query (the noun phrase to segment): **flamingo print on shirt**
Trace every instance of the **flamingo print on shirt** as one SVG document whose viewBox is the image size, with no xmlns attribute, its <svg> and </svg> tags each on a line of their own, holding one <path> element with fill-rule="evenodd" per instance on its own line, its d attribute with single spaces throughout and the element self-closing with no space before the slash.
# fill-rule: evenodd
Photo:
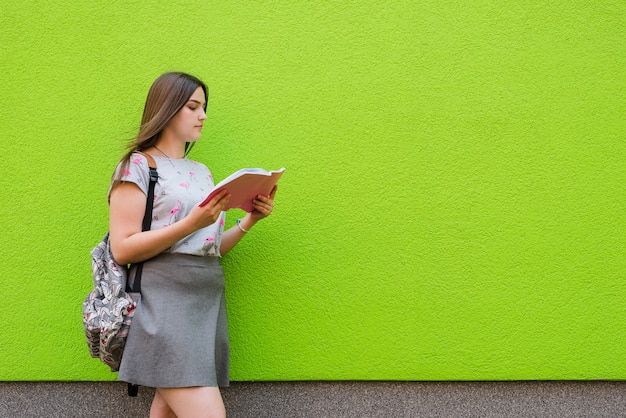
<svg viewBox="0 0 626 418">
<path fill-rule="evenodd" d="M 206 254 L 210 254 L 212 249 L 213 249 L 215 240 L 214 237 L 208 237 L 204 239 L 203 252 Z M 213 250 L 213 254 L 215 253 Z"/>
<path fill-rule="evenodd" d="M 170 225 L 176 222 L 176 214 L 180 211 L 181 207 L 181 201 L 179 200 L 177 200 L 176 206 L 170 210 L 170 214 L 169 223 Z"/>
</svg>

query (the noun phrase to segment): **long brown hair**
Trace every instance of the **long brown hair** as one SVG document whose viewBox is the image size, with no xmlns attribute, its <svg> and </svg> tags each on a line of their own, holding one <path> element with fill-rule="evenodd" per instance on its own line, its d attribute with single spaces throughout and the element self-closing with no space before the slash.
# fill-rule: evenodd
<svg viewBox="0 0 626 418">
<path fill-rule="evenodd" d="M 120 183 L 123 170 L 128 167 L 132 153 L 138 151 L 143 151 L 154 146 L 158 141 L 164 128 L 169 122 L 187 102 L 198 87 L 202 88 L 208 101 L 208 90 L 205 84 L 195 76 L 180 72 L 169 72 L 162 75 L 154 81 L 148 93 L 138 134 L 133 139 L 128 147 L 128 151 L 120 161 L 123 167 L 114 174 L 112 188 Z M 190 151 L 195 143 L 187 142 L 185 146 L 185 155 Z"/>
</svg>

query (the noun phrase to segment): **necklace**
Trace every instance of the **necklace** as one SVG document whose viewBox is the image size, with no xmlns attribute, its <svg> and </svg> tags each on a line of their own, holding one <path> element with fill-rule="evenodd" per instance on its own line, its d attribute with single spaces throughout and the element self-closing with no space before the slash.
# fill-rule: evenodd
<svg viewBox="0 0 626 418">
<path fill-rule="evenodd" d="M 171 157 L 170 157 L 155 145 L 154 146 L 155 150 L 156 149 L 167 158 L 171 160 Z"/>
</svg>

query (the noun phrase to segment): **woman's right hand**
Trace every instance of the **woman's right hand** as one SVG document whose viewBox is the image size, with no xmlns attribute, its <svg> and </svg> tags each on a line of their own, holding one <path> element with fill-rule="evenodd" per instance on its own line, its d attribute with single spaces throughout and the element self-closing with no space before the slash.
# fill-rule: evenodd
<svg viewBox="0 0 626 418">
<path fill-rule="evenodd" d="M 193 208 L 191 210 L 187 216 L 188 221 L 192 223 L 195 229 L 200 229 L 211 225 L 217 221 L 220 215 L 230 198 L 230 194 L 225 190 L 223 190 L 215 196 L 204 206 L 197 205 Z"/>
</svg>

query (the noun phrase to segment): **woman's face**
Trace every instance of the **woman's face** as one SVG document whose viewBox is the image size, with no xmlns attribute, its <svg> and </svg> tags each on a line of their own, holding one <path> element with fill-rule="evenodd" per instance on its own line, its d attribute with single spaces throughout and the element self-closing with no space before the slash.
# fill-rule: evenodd
<svg viewBox="0 0 626 418">
<path fill-rule="evenodd" d="M 173 135 L 184 142 L 194 142 L 200 138 L 203 124 L 206 119 L 206 114 L 204 109 L 206 105 L 206 101 L 204 92 L 202 88 L 198 87 L 178 113 L 170 120 L 164 129 L 164 133 Z"/>
</svg>

